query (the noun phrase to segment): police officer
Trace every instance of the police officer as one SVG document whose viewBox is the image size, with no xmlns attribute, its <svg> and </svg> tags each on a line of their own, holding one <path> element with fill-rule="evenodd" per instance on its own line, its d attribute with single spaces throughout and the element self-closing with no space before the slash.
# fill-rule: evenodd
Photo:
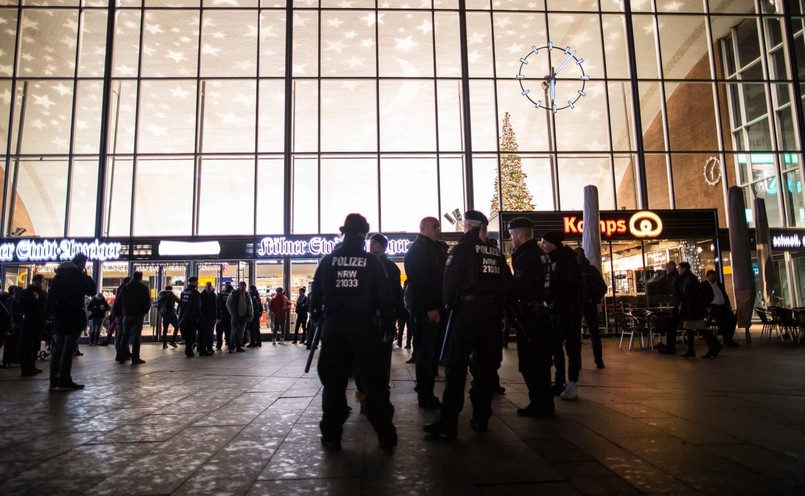
<svg viewBox="0 0 805 496">
<path fill-rule="evenodd" d="M 459 244 L 454 247 L 447 259 L 443 282 L 443 303 L 451 312 L 447 331 L 446 382 L 439 419 L 434 423 L 424 426 L 425 432 L 432 435 L 443 435 L 451 439 L 457 435 L 457 420 L 464 403 L 464 393 L 467 371 L 472 356 L 473 378 L 470 394 L 473 410 L 470 424 L 472 429 L 478 432 L 488 431 L 487 424 L 492 412 L 491 404 L 496 378 L 496 372 L 500 365 L 501 332 L 503 316 L 504 299 L 511 281 L 511 273 L 504 257 L 498 247 L 491 246 L 486 242 L 488 220 L 481 212 L 470 210 L 464 214 L 464 235 Z"/>
<path fill-rule="evenodd" d="M 393 322 L 393 301 L 390 287 L 382 264 L 376 257 L 365 251 L 365 237 L 369 230 L 368 222 L 361 214 L 348 214 L 342 227 L 343 241 L 331 254 L 323 257 L 317 268 L 312 285 L 311 298 L 312 317 L 321 327 L 321 349 L 317 369 L 323 388 L 322 403 L 321 444 L 328 449 L 340 449 L 343 425 L 349 414 L 346 397 L 346 388 L 350 371 L 354 368 L 363 378 L 367 416 L 377 434 L 380 448 L 391 449 L 397 444 L 396 428 L 392 422 L 394 409 L 389 400 L 389 387 L 385 376 L 383 330 L 386 322 Z"/>
<path fill-rule="evenodd" d="M 196 334 L 201 316 L 201 301 L 199 292 L 197 290 L 198 278 L 194 276 L 188 279 L 186 288 L 181 292 L 179 310 L 180 328 L 182 336 L 186 346 L 185 355 L 189 358 L 194 356 L 193 347 L 196 341 Z M 204 350 L 199 350 L 200 353 Z"/>
<path fill-rule="evenodd" d="M 228 346 L 231 327 L 231 316 L 226 306 L 226 302 L 233 290 L 231 282 L 227 281 L 222 291 L 218 293 L 218 298 L 217 302 L 218 306 L 218 319 L 215 330 L 216 336 L 216 349 L 221 350 L 225 337 Z"/>
<path fill-rule="evenodd" d="M 508 297 L 507 307 L 512 325 L 516 328 L 517 347 L 519 368 L 528 390 L 529 404 L 526 408 L 519 408 L 516 414 L 527 417 L 548 417 L 554 414 L 554 399 L 550 382 L 551 357 L 550 336 L 551 331 L 546 302 L 545 288 L 549 282 L 549 259 L 533 236 L 533 222 L 526 217 L 516 217 L 507 224 L 514 250 L 512 254 L 513 279 Z"/>
<path fill-rule="evenodd" d="M 402 295 L 402 287 L 400 282 L 401 276 L 401 272 L 395 263 L 388 259 L 386 253 L 386 249 L 388 245 L 388 238 L 384 235 L 380 233 L 375 233 L 370 238 L 369 251 L 381 261 L 387 275 L 392 295 L 394 307 L 394 314 L 393 319 L 389 322 L 390 326 L 384 329 L 384 338 L 387 343 L 387 361 L 389 374 L 390 374 L 391 356 L 391 351 L 395 334 L 394 324 L 397 320 L 397 317 L 404 311 L 404 305 Z"/>
</svg>

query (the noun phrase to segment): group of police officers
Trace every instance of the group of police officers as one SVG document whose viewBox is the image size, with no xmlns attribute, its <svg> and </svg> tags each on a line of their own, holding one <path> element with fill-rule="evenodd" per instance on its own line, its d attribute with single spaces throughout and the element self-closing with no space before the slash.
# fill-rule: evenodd
<svg viewBox="0 0 805 496">
<path fill-rule="evenodd" d="M 511 235 L 513 274 L 499 245 L 487 236 L 488 219 L 480 212 L 471 209 L 464 214 L 464 235 L 447 256 L 439 239 L 439 224 L 436 218 L 426 217 L 420 225 L 420 234 L 409 249 L 405 262 L 414 331 L 414 350 L 418 399 L 422 409 L 440 409 L 437 419 L 423 428 L 429 435 L 455 438 L 458 430 L 458 417 L 463 407 L 465 383 L 468 369 L 472 375 L 470 394 L 472 412 L 470 427 L 477 432 L 487 432 L 493 394 L 499 385 L 497 371 L 502 361 L 502 331 L 505 321 L 516 329 L 519 366 L 529 392 L 529 405 L 516 412 L 525 417 L 548 417 L 554 415 L 554 392 L 551 386 L 552 349 L 558 334 L 581 333 L 581 287 L 578 265 L 568 266 L 564 258 L 569 248 L 562 245 L 563 232 L 545 233 L 540 244 L 534 238 L 532 221 L 522 217 L 513 219 L 507 226 Z M 389 392 L 390 351 L 399 296 L 399 271 L 388 271 L 383 265 L 394 265 L 377 249 L 380 259 L 364 249 L 370 224 L 359 214 L 348 214 L 341 229 L 344 241 L 320 262 L 313 280 L 311 295 L 311 316 L 320 328 L 321 349 L 317 369 L 323 388 L 321 442 L 324 447 L 339 450 L 345 421 L 350 411 L 346 397 L 348 379 L 353 372 L 365 399 L 365 411 L 383 449 L 392 449 L 398 444 Z M 438 361 L 445 365 L 445 389 L 441 402 L 433 395 L 433 379 Z M 578 371 L 571 366 L 570 379 L 574 386 L 565 399 L 574 399 Z M 373 235 L 372 241 L 386 239 L 380 235 Z"/>
</svg>

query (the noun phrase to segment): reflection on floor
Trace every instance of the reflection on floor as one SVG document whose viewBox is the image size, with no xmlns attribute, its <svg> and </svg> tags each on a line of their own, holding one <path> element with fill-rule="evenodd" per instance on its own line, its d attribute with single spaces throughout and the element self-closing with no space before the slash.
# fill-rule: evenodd
<svg viewBox="0 0 805 496">
<path fill-rule="evenodd" d="M 48 392 L 47 374 L 21 380 L 18 368 L 0 370 L 0 416 L 0 495 L 121 494 L 238 494 L 451 495 L 610 494 L 803 494 L 805 486 L 805 347 L 786 343 L 759 343 L 757 332 L 754 345 L 725 349 L 717 360 L 685 360 L 644 351 L 618 351 L 616 339 L 604 340 L 606 369 L 594 369 L 589 342 L 585 343 L 578 401 L 557 403 L 557 417 L 546 420 L 518 418 L 515 409 L 528 403 L 513 347 L 506 350 L 501 375 L 507 394 L 495 398 L 490 433 L 478 434 L 468 428 L 469 411 L 463 411 L 458 440 L 426 439 L 420 427 L 434 416 L 417 408 L 409 351 L 394 347 L 392 396 L 401 443 L 393 454 L 380 450 L 370 426 L 355 408 L 346 425 L 342 452 L 325 452 L 319 443 L 321 387 L 315 374 L 302 374 L 307 351 L 300 345 L 267 346 L 242 354 L 186 359 L 180 350 L 163 350 L 159 344 L 143 345 L 144 365 L 136 367 L 114 363 L 113 348 L 81 347 L 86 355 L 76 359 L 74 378 L 88 387 L 76 392 Z"/>
</svg>

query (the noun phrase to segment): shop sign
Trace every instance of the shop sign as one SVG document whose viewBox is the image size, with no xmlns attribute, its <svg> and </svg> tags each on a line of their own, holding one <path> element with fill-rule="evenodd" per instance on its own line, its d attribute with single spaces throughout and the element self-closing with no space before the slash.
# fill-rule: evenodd
<svg viewBox="0 0 805 496">
<path fill-rule="evenodd" d="M 7 242 L 0 244 L 0 262 L 29 262 L 66 261 L 71 260 L 75 255 L 82 253 L 86 255 L 90 261 L 99 261 L 116 260 L 120 258 L 122 244 L 118 242 L 101 242 L 97 240 L 90 242 L 84 242 L 71 239 L 54 240 L 22 239 L 15 242 Z"/>
<path fill-rule="evenodd" d="M 637 238 L 656 238 L 662 233 L 663 227 L 662 220 L 656 213 L 649 211 L 637 211 L 628 220 L 624 218 L 601 218 L 599 222 L 601 234 L 606 238 L 610 238 L 614 235 L 622 235 L 628 232 L 633 236 Z M 563 217 L 564 231 L 567 234 L 583 234 L 584 220 L 574 216 L 567 215 Z"/>
<path fill-rule="evenodd" d="M 341 238 L 337 236 L 313 236 L 309 238 L 289 239 L 283 236 L 261 238 L 257 247 L 257 256 L 262 257 L 320 257 L 332 253 L 333 249 L 341 242 Z M 405 238 L 390 238 L 386 251 L 387 256 L 398 256 L 406 253 L 412 241 Z M 366 250 L 369 251 L 369 241 L 366 240 Z"/>
<path fill-rule="evenodd" d="M 771 240 L 771 245 L 772 249 L 782 250 L 801 249 L 805 246 L 805 235 L 794 233 L 784 234 L 772 235 Z"/>
</svg>

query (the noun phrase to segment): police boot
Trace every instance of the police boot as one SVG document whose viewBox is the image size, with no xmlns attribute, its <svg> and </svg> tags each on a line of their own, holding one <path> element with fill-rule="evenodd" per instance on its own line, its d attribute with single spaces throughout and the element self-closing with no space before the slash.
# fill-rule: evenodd
<svg viewBox="0 0 805 496">
<path fill-rule="evenodd" d="M 423 430 L 430 435 L 435 436 L 443 436 L 449 439 L 454 439 L 457 435 L 457 421 L 448 421 L 439 419 L 434 422 L 423 427 Z"/>
</svg>

